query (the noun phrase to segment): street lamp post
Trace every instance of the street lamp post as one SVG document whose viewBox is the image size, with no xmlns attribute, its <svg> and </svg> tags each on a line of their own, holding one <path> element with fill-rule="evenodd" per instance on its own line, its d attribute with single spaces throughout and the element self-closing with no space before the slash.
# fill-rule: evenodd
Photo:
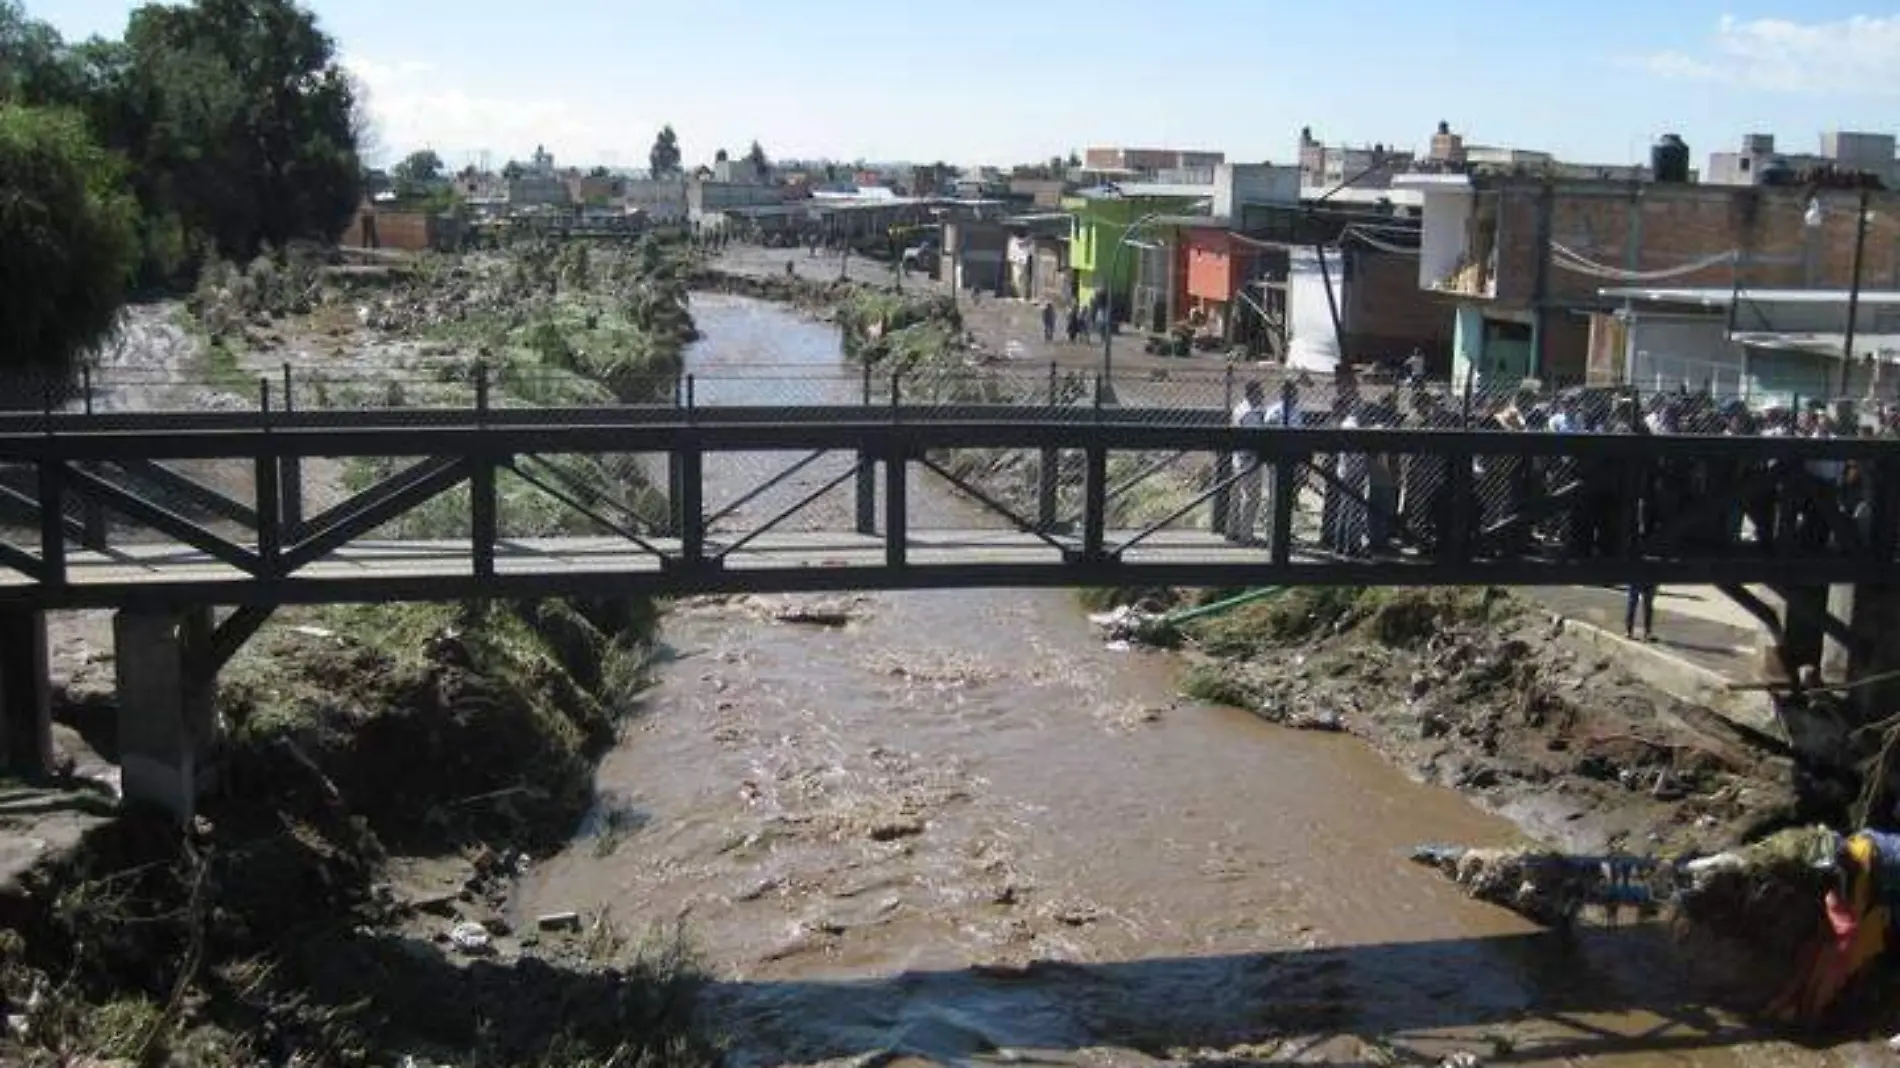
<svg viewBox="0 0 1900 1068">
<path fill-rule="evenodd" d="M 1104 306 L 1102 368 L 1103 403 L 1115 403 L 1112 382 L 1113 334 L 1113 308 L 1112 304 L 1114 280 L 1118 272 L 1121 254 L 1133 234 L 1157 219 L 1187 209 L 1162 209 L 1143 215 L 1124 227 L 1110 255 L 1108 271 L 1104 279 L 1105 286 L 1098 286 L 1098 291 L 1105 291 Z M 1201 206 L 1209 205 L 1211 201 L 1202 200 L 1196 203 Z"/>
</svg>

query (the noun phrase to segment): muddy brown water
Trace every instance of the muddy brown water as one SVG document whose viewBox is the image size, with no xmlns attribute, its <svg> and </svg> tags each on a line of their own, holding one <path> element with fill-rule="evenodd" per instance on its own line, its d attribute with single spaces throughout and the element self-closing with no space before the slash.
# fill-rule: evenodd
<svg viewBox="0 0 1900 1068">
<path fill-rule="evenodd" d="M 518 890 L 519 919 L 564 909 L 601 910 L 629 928 L 683 919 L 717 977 L 706 1004 L 737 1065 L 803 1063 L 862 1057 L 954 1063 L 1022 1059 L 1098 1064 L 1147 1063 L 1194 1049 L 1234 1049 L 1284 1059 L 1395 1063 L 1375 1037 L 1431 1060 L 1465 1047 L 1487 1060 L 1726 1064 L 1738 1039 L 1670 990 L 1648 932 L 1613 930 L 1571 944 L 1464 896 L 1405 856 L 1418 842 L 1513 843 L 1515 829 L 1450 792 L 1413 783 L 1350 737 L 1285 731 L 1245 713 L 1177 699 L 1172 657 L 1104 649 L 1065 592 L 993 590 L 880 594 L 844 599 L 853 619 L 840 628 L 774 622 L 784 598 L 687 603 L 667 618 L 670 657 L 635 724 L 598 770 L 602 808 L 567 851 L 537 866 Z M 827 377 L 842 371 L 835 330 L 768 305 L 731 298 L 698 298 L 694 371 L 771 359 Z M 921 494 L 927 511 L 964 509 L 946 494 Z M 815 488 L 828 472 L 813 469 L 800 484 Z"/>
</svg>

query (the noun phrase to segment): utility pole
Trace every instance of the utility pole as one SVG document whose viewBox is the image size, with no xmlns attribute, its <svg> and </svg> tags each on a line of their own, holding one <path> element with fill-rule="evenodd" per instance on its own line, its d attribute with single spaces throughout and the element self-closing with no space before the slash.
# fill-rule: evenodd
<svg viewBox="0 0 1900 1068">
<path fill-rule="evenodd" d="M 1862 281 L 1863 259 L 1869 209 L 1870 189 L 1864 184 L 1859 193 L 1856 219 L 1857 227 L 1852 263 L 1852 274 L 1844 333 L 1842 393 L 1847 394 L 1854 361 L 1854 347 L 1858 306 Z"/>
<path fill-rule="evenodd" d="M 1552 221 L 1554 198 L 1553 183 L 1547 177 L 1540 186 L 1536 208 L 1535 235 L 1538 256 L 1535 267 L 1532 302 L 1533 328 L 1533 341 L 1530 377 L 1541 377 L 1545 367 L 1552 243 Z"/>
</svg>

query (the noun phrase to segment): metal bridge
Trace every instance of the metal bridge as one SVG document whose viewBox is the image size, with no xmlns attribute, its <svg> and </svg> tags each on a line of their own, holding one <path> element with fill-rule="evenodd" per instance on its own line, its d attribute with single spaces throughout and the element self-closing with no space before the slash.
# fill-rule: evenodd
<svg viewBox="0 0 1900 1068">
<path fill-rule="evenodd" d="M 42 608 L 277 604 L 415 599 L 998 586 L 1326 584 L 1831 584 L 1888 580 L 1895 565 L 1899 443 L 1881 439 L 1715 438 L 1336 428 L 1242 428 L 1139 409 L 966 405 L 851 407 L 595 408 L 0 416 L 0 518 L 0 601 Z M 651 472 L 668 490 L 642 507 L 574 476 L 566 457 L 615 458 L 619 469 Z M 1221 522 L 1240 483 L 1264 476 L 1269 486 L 1254 539 L 1228 538 Z M 313 466 L 356 463 L 353 491 L 311 515 L 304 485 Z M 511 529 L 501 480 L 540 496 L 573 521 Z M 715 488 L 707 475 L 729 459 L 785 458 L 755 483 Z M 914 499 L 927 478 L 969 503 L 948 519 L 920 517 Z M 1195 469 L 1139 515 L 1129 500 L 1164 469 Z M 1405 486 L 1407 500 L 1381 491 L 1363 469 L 1376 461 Z M 1018 457 L 1003 475 L 972 479 L 970 458 Z M 241 497 L 190 471 L 243 471 Z M 1854 472 L 1852 493 L 1814 473 L 1825 464 Z M 769 516 L 742 523 L 745 507 L 775 496 Z M 404 534 L 405 522 L 427 509 L 433 529 Z M 1342 531 L 1381 528 L 1380 546 Z M 820 500 L 843 496 L 850 505 L 826 515 Z"/>
<path fill-rule="evenodd" d="M 1829 613 L 1828 587 L 1881 591 L 1894 579 L 1900 540 L 1900 441 L 1864 438 L 1654 436 L 1320 426 L 1233 427 L 1222 409 L 1111 407 L 1046 392 L 1052 403 L 906 403 L 895 387 L 883 402 L 781 406 L 696 406 L 690 383 L 674 404 L 497 408 L 478 387 L 475 405 L 457 408 L 326 411 L 249 411 L 0 413 L 0 744 L 13 767 L 45 767 L 49 754 L 45 610 L 115 607 L 125 795 L 189 813 L 216 729 L 209 696 L 217 671 L 279 604 L 898 588 L 1110 586 L 1717 584 L 1757 614 L 1797 664 L 1817 662 L 1822 633 L 1850 646 L 1863 672 L 1889 661 L 1900 598 L 1871 595 L 1855 612 Z M 1787 603 L 1785 616 L 1745 590 L 1768 585 Z"/>
</svg>

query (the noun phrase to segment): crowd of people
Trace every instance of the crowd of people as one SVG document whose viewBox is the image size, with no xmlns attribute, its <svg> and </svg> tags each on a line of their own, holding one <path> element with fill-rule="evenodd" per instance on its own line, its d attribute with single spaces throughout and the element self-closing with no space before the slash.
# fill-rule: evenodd
<svg viewBox="0 0 1900 1068">
<path fill-rule="evenodd" d="M 1473 461 L 1471 501 L 1479 523 L 1474 553 L 1498 558 L 1546 557 L 1568 560 L 1623 556 L 1646 543 L 1655 553 L 1704 553 L 1786 544 L 1814 551 L 1838 542 L 1840 515 L 1865 517 L 1862 474 L 1853 463 L 1810 459 L 1794 470 L 1765 472 L 1740 459 L 1713 454 L 1705 458 L 1662 457 L 1634 473 L 1625 464 L 1572 456 L 1478 456 Z M 1238 426 L 1334 426 L 1344 428 L 1477 429 L 1523 433 L 1808 437 L 1900 436 L 1900 410 L 1891 405 L 1750 405 L 1686 391 L 1644 396 L 1620 389 L 1577 389 L 1552 393 L 1527 386 L 1505 396 L 1471 399 L 1409 385 L 1376 391 L 1337 387 L 1331 399 L 1314 397 L 1309 385 L 1289 380 L 1273 398 L 1260 382 L 1247 382 L 1231 419 Z M 1312 458 L 1285 489 L 1301 504 L 1317 498 L 1319 550 L 1345 558 L 1434 552 L 1454 521 L 1447 456 L 1423 452 L 1410 454 L 1347 454 Z M 1262 544 L 1262 518 L 1270 528 L 1280 473 L 1253 453 L 1230 456 L 1223 472 L 1230 481 L 1225 534 L 1240 544 Z M 1629 588 L 1626 633 L 1653 637 L 1654 590 L 1640 585 Z"/>
</svg>

